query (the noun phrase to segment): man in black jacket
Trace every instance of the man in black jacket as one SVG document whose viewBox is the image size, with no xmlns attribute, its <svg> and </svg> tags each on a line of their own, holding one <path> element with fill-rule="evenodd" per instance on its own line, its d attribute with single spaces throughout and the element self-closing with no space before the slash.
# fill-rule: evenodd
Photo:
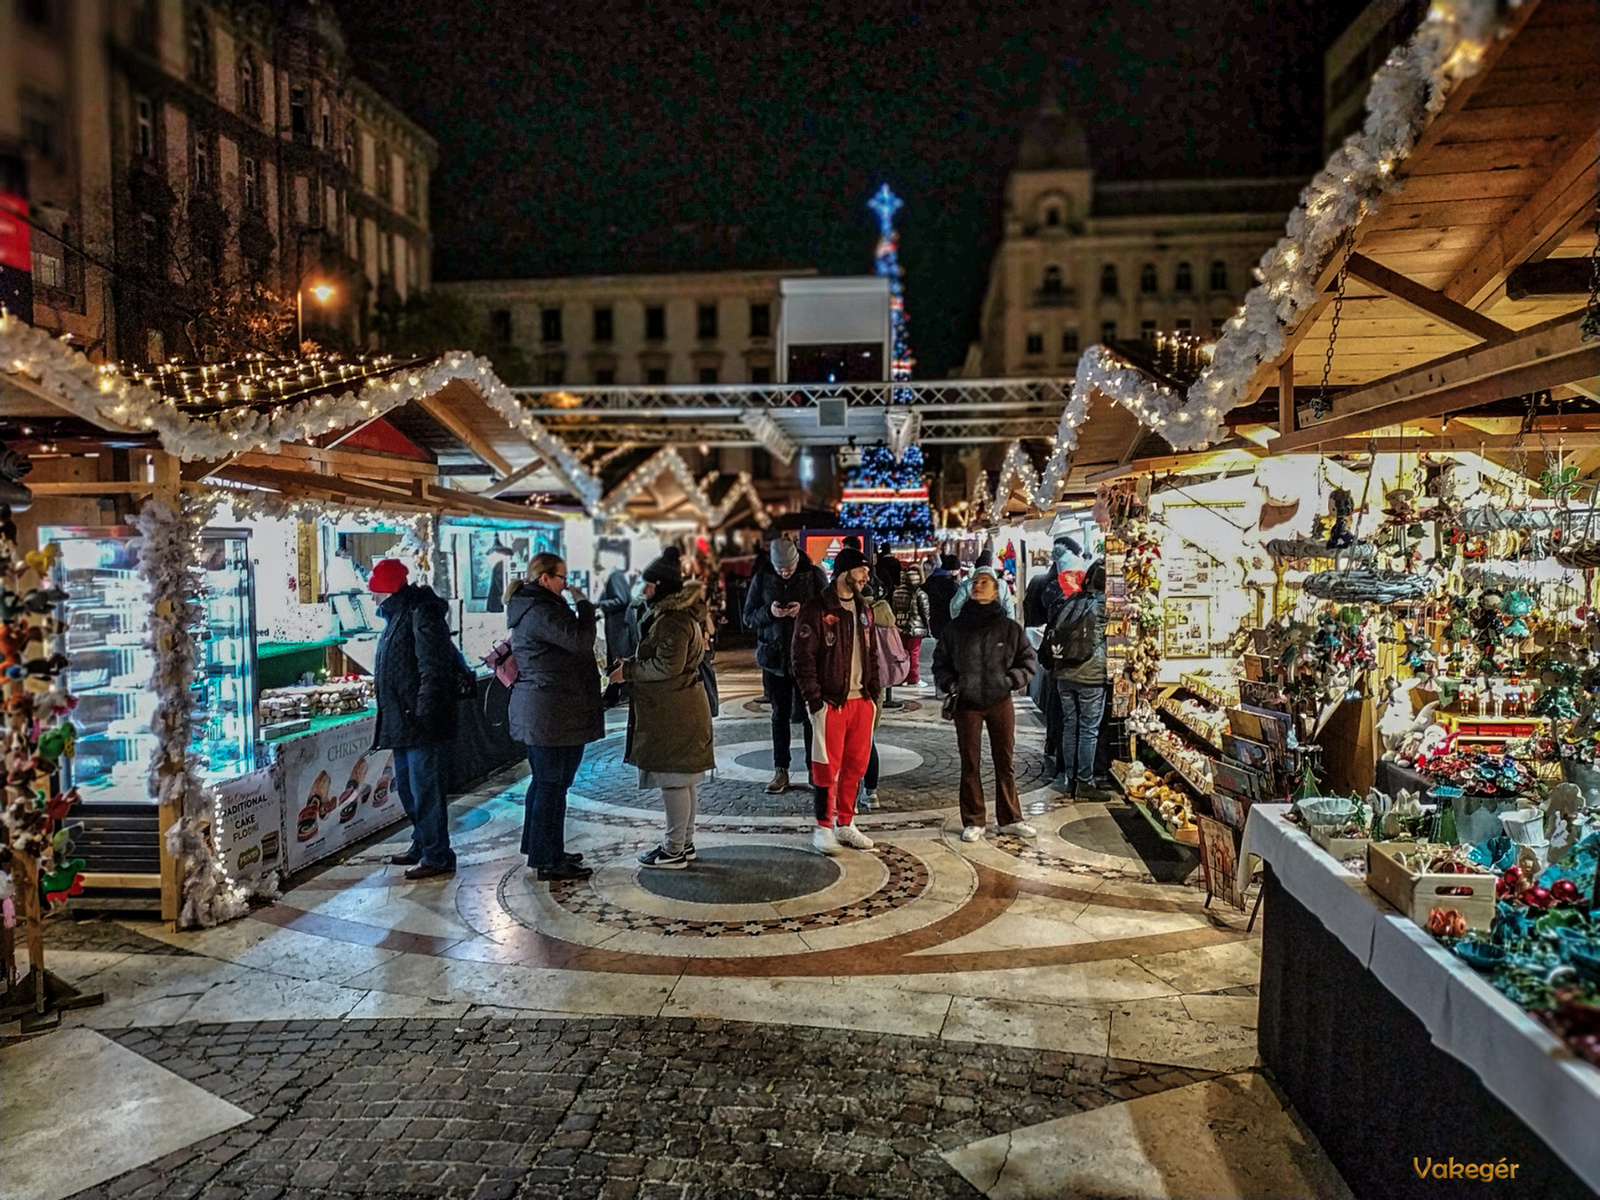
<svg viewBox="0 0 1600 1200">
<path fill-rule="evenodd" d="M 414 824 L 412 843 L 406 854 L 392 856 L 391 863 L 408 866 L 405 879 L 418 880 L 450 875 L 455 871 L 455 854 L 450 844 L 445 789 L 446 751 L 457 730 L 457 702 L 466 667 L 450 638 L 446 602 L 430 590 L 408 583 L 408 568 L 396 558 L 375 563 L 367 586 L 380 600 L 378 611 L 387 621 L 377 644 L 374 670 L 377 704 L 377 725 L 373 748 L 393 749 L 395 780 L 403 809 Z"/>
<path fill-rule="evenodd" d="M 603 616 L 607 658 L 610 663 L 633 657 L 637 651 L 638 642 L 637 633 L 628 620 L 628 610 L 632 597 L 632 584 L 626 571 L 622 569 L 619 562 L 607 573 L 601 597 L 595 605 Z M 606 552 L 609 557 L 616 557 Z"/>
<path fill-rule="evenodd" d="M 827 583 L 821 570 L 787 538 L 776 537 L 768 554 L 773 569 L 754 572 L 742 616 L 745 626 L 757 634 L 756 660 L 771 704 L 774 774 L 765 791 L 774 795 L 789 790 L 789 768 L 791 764 L 791 718 L 797 711 L 801 718 L 806 764 L 811 761 L 812 727 L 806 705 L 801 701 L 793 675 L 791 648 L 796 616 L 801 605 L 819 595 Z"/>
</svg>

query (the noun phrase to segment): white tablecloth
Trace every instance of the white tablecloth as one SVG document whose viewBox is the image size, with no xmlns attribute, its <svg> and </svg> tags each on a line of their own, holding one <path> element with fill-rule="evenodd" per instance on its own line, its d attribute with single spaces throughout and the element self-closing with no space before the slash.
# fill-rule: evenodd
<svg viewBox="0 0 1600 1200">
<path fill-rule="evenodd" d="M 1472 1068 L 1488 1090 L 1546 1141 L 1582 1181 L 1600 1192 L 1600 1069 L 1578 1058 L 1560 1041 L 1429 935 L 1365 886 L 1364 879 L 1336 862 L 1297 827 L 1282 820 L 1288 805 L 1255 805 L 1248 814 L 1238 865 L 1241 888 L 1250 876 L 1252 855 L 1269 862 L 1282 885 L 1315 915 L 1429 1030 L 1434 1044 Z"/>
</svg>

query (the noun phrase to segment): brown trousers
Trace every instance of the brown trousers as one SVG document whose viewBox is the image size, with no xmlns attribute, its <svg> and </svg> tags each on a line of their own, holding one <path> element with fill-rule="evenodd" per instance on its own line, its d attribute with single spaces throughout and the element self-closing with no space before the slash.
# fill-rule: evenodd
<svg viewBox="0 0 1600 1200">
<path fill-rule="evenodd" d="M 1012 700 L 1008 697 L 1000 702 L 985 709 L 957 709 L 954 718 L 960 761 L 959 807 L 963 826 L 986 825 L 986 807 L 981 775 L 981 746 L 983 731 L 987 726 L 991 754 L 995 771 L 995 807 L 998 825 L 1020 822 L 1022 818 L 1015 778 L 1013 753 L 1015 732 L 1015 714 Z"/>
</svg>

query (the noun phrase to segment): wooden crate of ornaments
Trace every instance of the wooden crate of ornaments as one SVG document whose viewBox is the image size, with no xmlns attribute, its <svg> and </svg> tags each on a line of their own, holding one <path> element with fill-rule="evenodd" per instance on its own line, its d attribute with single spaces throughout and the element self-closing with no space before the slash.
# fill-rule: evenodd
<svg viewBox="0 0 1600 1200">
<path fill-rule="evenodd" d="M 1371 841 L 1367 838 L 1342 838 L 1335 835 L 1342 826 L 1320 825 L 1309 825 L 1309 834 L 1312 841 L 1338 862 L 1343 862 L 1367 858 Z"/>
<path fill-rule="evenodd" d="M 1451 874 L 1414 871 L 1401 861 L 1400 855 L 1422 852 L 1443 853 L 1448 847 L 1406 842 L 1369 842 L 1367 848 L 1367 886 L 1421 927 L 1428 928 L 1429 911 L 1452 909 L 1460 913 L 1468 928 L 1488 930 L 1496 912 L 1496 876 L 1488 873 Z M 1467 889 L 1470 894 L 1447 894 L 1450 889 Z"/>
</svg>

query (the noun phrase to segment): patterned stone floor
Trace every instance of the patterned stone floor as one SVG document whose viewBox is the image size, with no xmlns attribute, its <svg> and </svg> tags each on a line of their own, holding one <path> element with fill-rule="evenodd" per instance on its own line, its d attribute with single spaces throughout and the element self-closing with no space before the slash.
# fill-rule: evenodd
<svg viewBox="0 0 1600 1200">
<path fill-rule="evenodd" d="M 171 934 L 155 922 L 52 923 L 51 965 L 106 991 L 106 1005 L 69 1016 L 254 1115 L 245 1125 L 98 1184 L 83 1194 L 275 1199 L 308 1196 L 971 1196 L 993 1192 L 985 1139 L 1172 1092 L 1174 1121 L 1248 1098 L 1283 1123 L 1250 1195 L 1340 1195 L 1254 1071 L 1258 943 L 1239 912 L 1203 907 L 1204 895 L 1120 834 L 1119 805 L 1067 802 L 1046 785 L 1038 717 L 1018 714 L 1023 800 L 1040 838 L 959 841 L 954 740 L 927 688 L 909 689 L 878 730 L 885 771 L 878 808 L 858 821 L 877 846 L 771 880 L 809 853 L 810 814 L 803 793 L 767 798 L 766 721 L 751 713 L 759 678 L 723 657 L 718 777 L 708 784 L 694 839 L 708 866 L 685 890 L 642 884 L 634 854 L 661 835 L 660 805 L 621 762 L 621 713 L 590 755 L 569 802 L 569 846 L 598 869 L 590 881 L 539 884 L 518 858 L 523 769 L 513 769 L 453 806 L 459 869 L 452 879 L 410 885 L 384 859 L 405 837 L 399 831 L 288 882 L 279 901 L 217 930 Z M 1197 1155 L 1225 1155 L 1196 1129 Z M 1126 1163 L 1106 1164 L 1106 1178 L 1126 1179 Z"/>
</svg>

